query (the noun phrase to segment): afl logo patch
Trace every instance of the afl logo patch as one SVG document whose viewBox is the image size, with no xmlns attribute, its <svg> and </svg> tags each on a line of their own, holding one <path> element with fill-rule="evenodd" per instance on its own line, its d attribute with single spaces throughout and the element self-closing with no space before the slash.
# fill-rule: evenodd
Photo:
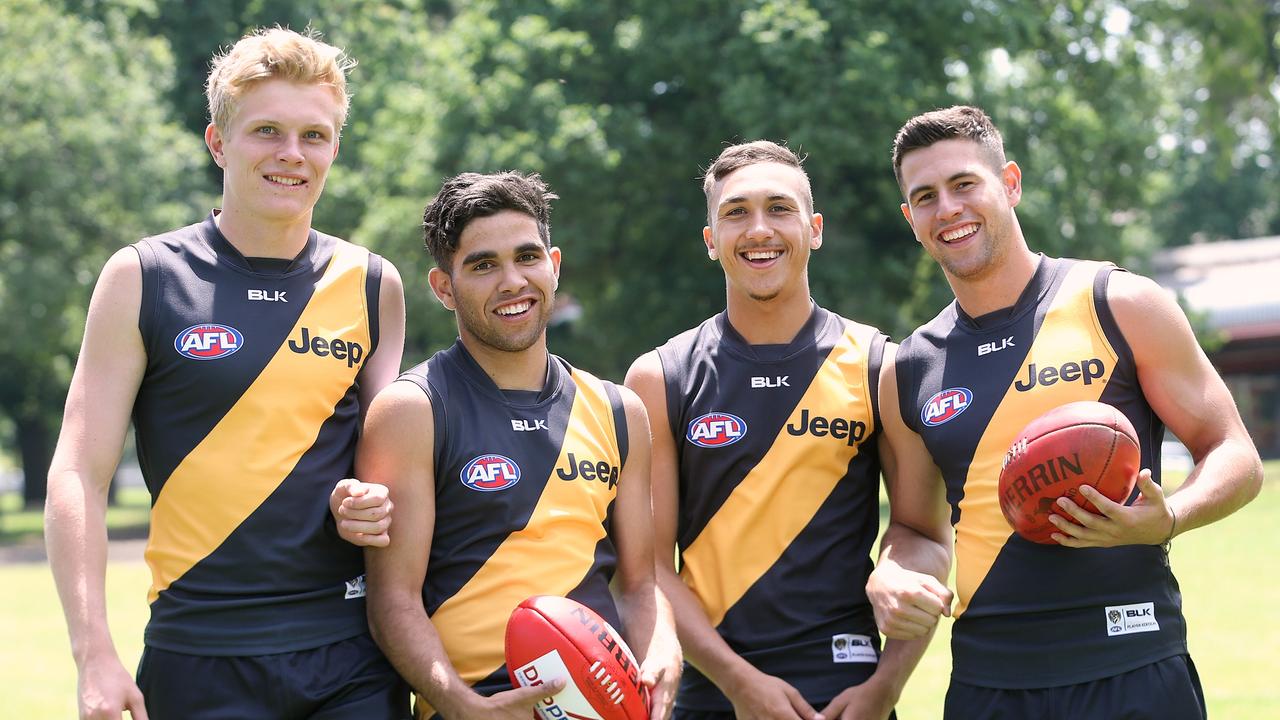
<svg viewBox="0 0 1280 720">
<path fill-rule="evenodd" d="M 236 329 L 228 326 L 216 324 L 199 324 L 188 328 L 177 335 L 174 342 L 174 346 L 177 352 L 187 358 L 198 360 L 213 360 L 229 356 L 239 350 L 243 344 L 243 335 Z"/>
<path fill-rule="evenodd" d="M 744 437 L 747 432 L 747 425 L 742 419 L 734 415 L 726 413 L 712 412 L 704 415 L 692 421 L 689 425 L 687 432 L 687 439 L 695 445 L 708 448 L 721 447 L 733 444 Z"/>
<path fill-rule="evenodd" d="M 973 395 L 969 388 L 957 387 L 944 390 L 935 394 L 926 402 L 921 414 L 922 422 L 928 426 L 937 426 L 945 423 L 953 419 L 965 411 L 972 401 Z"/>
<path fill-rule="evenodd" d="M 464 466 L 460 474 L 461 482 L 470 489 L 483 492 L 491 492 L 503 490 L 513 486 L 520 480 L 521 472 L 517 464 L 509 458 L 494 454 L 486 454 L 474 458 Z"/>
</svg>

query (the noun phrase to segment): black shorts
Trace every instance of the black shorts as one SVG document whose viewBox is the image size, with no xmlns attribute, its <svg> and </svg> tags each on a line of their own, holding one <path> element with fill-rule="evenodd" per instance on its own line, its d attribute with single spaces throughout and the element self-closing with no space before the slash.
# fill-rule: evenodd
<svg viewBox="0 0 1280 720">
<path fill-rule="evenodd" d="M 1203 720 L 1208 717 L 1203 692 L 1194 664 L 1188 655 L 1178 655 L 1115 676 L 1073 685 L 1034 689 L 1004 689 L 981 687 L 953 681 L 946 695 L 943 720 L 1022 720 L 1030 717 L 1039 720 L 1075 720 L 1081 718 L 1104 718 L 1108 720 Z"/>
<path fill-rule="evenodd" d="M 691 710 L 684 710 L 677 708 L 672 713 L 671 720 L 737 720 L 734 711 L 713 711 Z M 896 720 L 896 711 L 891 713 L 886 720 Z M 816 710 L 821 711 L 823 706 L 815 706 Z"/>
<path fill-rule="evenodd" d="M 139 664 L 137 679 L 150 720 L 305 720 L 338 720 L 342 719 L 403 720 L 410 717 L 408 687 L 367 634 L 313 649 L 260 656 L 199 656 L 146 647 Z"/>
</svg>

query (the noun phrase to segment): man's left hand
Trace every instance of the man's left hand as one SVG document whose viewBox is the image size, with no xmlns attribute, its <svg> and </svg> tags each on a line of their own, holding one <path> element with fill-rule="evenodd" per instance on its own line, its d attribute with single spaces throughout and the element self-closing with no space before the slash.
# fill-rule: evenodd
<svg viewBox="0 0 1280 720">
<path fill-rule="evenodd" d="M 1174 516 L 1161 487 L 1152 480 L 1150 469 L 1144 469 L 1138 474 L 1137 485 L 1141 494 L 1130 507 L 1109 499 L 1088 484 L 1080 486 L 1081 496 L 1098 508 L 1099 513 L 1089 513 L 1066 497 L 1059 498 L 1049 519 L 1060 531 L 1050 536 L 1061 545 L 1075 548 L 1090 547 L 1112 547 L 1124 545 L 1160 545 L 1168 539 L 1174 522 Z M 1061 516 L 1065 514 L 1075 519 L 1074 523 Z"/>
<path fill-rule="evenodd" d="M 335 487 L 330 497 L 330 509 L 336 523 L 339 536 L 355 546 L 386 547 L 390 543 L 389 530 L 393 505 L 386 486 L 348 478 L 340 481 Z"/>
<path fill-rule="evenodd" d="M 683 656 L 678 643 L 663 643 L 671 647 L 655 647 L 655 643 L 651 643 L 647 656 L 640 669 L 640 681 L 648 688 L 650 699 L 650 720 L 666 720 L 670 717 L 679 685 L 683 664 Z"/>
<path fill-rule="evenodd" d="M 820 711 L 822 716 L 829 720 L 885 720 L 893 710 L 896 699 L 889 696 L 888 692 L 878 684 L 870 680 L 859 685 L 849 687 L 838 695 L 825 707 Z"/>
</svg>

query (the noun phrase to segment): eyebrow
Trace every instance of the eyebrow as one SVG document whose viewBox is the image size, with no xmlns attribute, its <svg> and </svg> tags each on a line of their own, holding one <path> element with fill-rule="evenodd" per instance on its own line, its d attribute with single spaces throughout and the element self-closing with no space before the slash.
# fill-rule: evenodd
<svg viewBox="0 0 1280 720">
<path fill-rule="evenodd" d="M 462 261 L 462 265 L 469 265 L 484 260 L 490 260 L 498 257 L 498 253 L 490 250 L 483 250 L 473 252 L 465 256 Z M 541 252 L 545 250 L 545 246 L 539 242 L 527 242 L 516 247 L 513 252 L 517 255 L 533 251 Z"/>
<path fill-rule="evenodd" d="M 748 201 L 748 196 L 744 195 L 737 195 L 720 200 L 718 207 L 723 207 L 729 205 L 739 204 Z M 796 203 L 796 199 L 789 195 L 780 193 L 775 193 L 767 196 L 766 200 L 770 202 L 781 200 Z"/>
<path fill-rule="evenodd" d="M 976 171 L 966 169 L 954 174 L 945 180 L 947 184 L 963 177 L 977 175 Z M 935 186 L 928 184 L 923 184 L 910 189 L 907 194 L 908 199 L 914 197 L 919 193 L 926 190 L 932 189 Z"/>
</svg>

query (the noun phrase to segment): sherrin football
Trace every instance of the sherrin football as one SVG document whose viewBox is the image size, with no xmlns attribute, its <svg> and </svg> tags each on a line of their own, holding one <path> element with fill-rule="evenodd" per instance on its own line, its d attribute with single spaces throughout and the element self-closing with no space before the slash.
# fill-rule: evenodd
<svg viewBox="0 0 1280 720">
<path fill-rule="evenodd" d="M 1113 501 L 1124 503 L 1132 492 L 1141 461 L 1140 447 L 1133 425 L 1118 409 L 1106 403 L 1084 401 L 1070 403 L 1051 410 L 1028 424 L 1018 436 L 1005 458 L 998 485 L 1000 507 L 1007 521 L 1024 539 L 1043 544 L 1057 544 L 1050 536 L 1059 530 L 1048 520 L 1059 497 L 1066 496 L 1087 511 L 1096 513 L 1098 509 L 1079 494 L 1079 487 L 1088 484 Z M 1058 515 L 1075 522 L 1065 511 L 1058 511 Z"/>
<path fill-rule="evenodd" d="M 558 678 L 566 678 L 565 688 L 555 696 L 544 698 L 535 709 L 540 720 L 646 720 L 649 715 L 647 689 L 640 684 L 638 662 L 617 631 L 592 610 L 571 599 L 546 595 L 531 597 L 520 603 L 508 620 L 505 636 L 505 659 L 513 687 L 542 684 Z"/>
</svg>

